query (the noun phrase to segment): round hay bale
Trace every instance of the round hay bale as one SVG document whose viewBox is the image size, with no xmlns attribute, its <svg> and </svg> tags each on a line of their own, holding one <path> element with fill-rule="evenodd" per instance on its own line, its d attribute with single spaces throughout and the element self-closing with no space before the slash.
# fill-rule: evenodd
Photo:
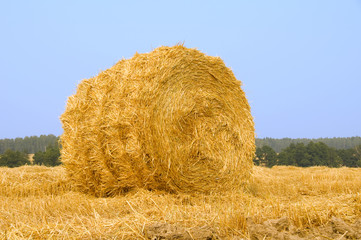
<svg viewBox="0 0 361 240">
<path fill-rule="evenodd" d="M 255 145 L 254 123 L 246 97 L 233 73 L 220 58 L 207 56 L 196 49 L 189 49 L 180 45 L 172 47 L 160 47 L 147 54 L 136 54 L 130 59 L 120 61 L 94 78 L 83 80 L 78 86 L 76 94 L 69 97 L 65 111 L 61 117 L 64 132 L 61 137 L 62 149 L 62 160 L 70 178 L 79 190 L 98 196 L 109 196 L 127 191 L 134 188 L 160 189 L 173 192 L 209 192 L 237 188 L 249 178 L 253 164 Z"/>
</svg>

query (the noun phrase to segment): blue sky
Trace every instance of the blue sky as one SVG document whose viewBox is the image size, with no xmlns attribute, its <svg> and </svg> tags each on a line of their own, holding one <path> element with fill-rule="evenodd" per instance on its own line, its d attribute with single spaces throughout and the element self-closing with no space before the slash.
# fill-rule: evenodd
<svg viewBox="0 0 361 240">
<path fill-rule="evenodd" d="M 361 1 L 341 0 L 227 1 L 0 1 L 0 90 L 0 139 L 47 134 L 61 135 L 62 130 L 59 118 L 65 108 L 67 97 L 74 93 L 77 85 L 82 79 L 89 78 L 110 67 L 123 58 L 131 58 L 135 52 L 144 53 L 163 45 L 169 46 L 184 42 L 186 47 L 197 48 L 206 54 L 221 57 L 243 84 L 255 121 L 257 137 L 292 138 L 344 137 L 361 136 Z"/>
</svg>

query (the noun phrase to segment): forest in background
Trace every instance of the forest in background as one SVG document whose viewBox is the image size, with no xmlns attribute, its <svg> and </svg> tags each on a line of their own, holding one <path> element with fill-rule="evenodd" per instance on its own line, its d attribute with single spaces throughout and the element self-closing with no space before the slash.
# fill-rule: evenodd
<svg viewBox="0 0 361 240">
<path fill-rule="evenodd" d="M 283 150 L 288 147 L 292 144 L 302 143 L 306 145 L 312 142 L 316 143 L 321 142 L 325 143 L 328 147 L 334 148 L 339 150 L 344 149 L 349 149 L 361 145 L 361 137 L 345 137 L 323 138 L 317 138 L 313 139 L 305 138 L 295 138 L 297 139 L 285 138 L 280 139 L 272 138 L 257 138 L 256 141 L 256 146 L 260 148 L 264 146 L 268 146 L 272 148 L 275 152 L 279 153 Z"/>
<path fill-rule="evenodd" d="M 316 138 L 318 139 L 299 138 L 295 139 L 287 138 L 278 139 L 274 138 L 256 138 L 256 147 L 261 148 L 264 146 L 268 146 L 272 148 L 275 152 L 279 153 L 283 150 L 288 147 L 292 144 L 302 143 L 306 145 L 312 142 L 316 143 L 321 142 L 325 143 L 328 146 L 337 149 L 349 149 L 361 145 L 361 137 L 340 137 L 336 138 Z M 2 154 L 9 149 L 15 151 L 30 153 L 35 153 L 41 151 L 46 151 L 46 147 L 50 145 L 54 145 L 58 142 L 58 137 L 52 134 L 49 135 L 33 136 L 23 138 L 7 139 L 0 139 L 0 154 Z"/>
<path fill-rule="evenodd" d="M 3 154 L 6 150 L 10 150 L 23 152 L 31 154 L 34 153 L 41 151 L 46 151 L 46 147 L 50 145 L 55 145 L 58 140 L 58 137 L 52 134 L 48 134 L 50 135 L 30 136 L 31 137 L 26 136 L 25 138 L 5 139 L 0 139 L 0 154 Z"/>
<path fill-rule="evenodd" d="M 256 165 L 271 167 L 278 165 L 296 166 L 303 167 L 318 166 L 339 167 L 343 166 L 350 167 L 361 167 L 361 137 L 351 137 L 349 138 L 331 138 L 309 139 L 289 139 L 291 138 L 277 139 L 268 138 L 262 139 L 256 139 L 256 153 L 253 160 Z M 22 138 L 0 140 L 0 166 L 15 167 L 36 164 L 34 165 L 56 166 L 61 164 L 59 157 L 61 145 L 59 141 L 59 137 L 52 135 L 42 135 L 39 137 L 34 136 Z M 28 154 L 34 153 L 32 162 L 29 158 Z"/>
</svg>

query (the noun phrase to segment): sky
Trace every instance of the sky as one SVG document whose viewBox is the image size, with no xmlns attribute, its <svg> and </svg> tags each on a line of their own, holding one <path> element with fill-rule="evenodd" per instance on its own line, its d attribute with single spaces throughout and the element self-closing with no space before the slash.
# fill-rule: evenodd
<svg viewBox="0 0 361 240">
<path fill-rule="evenodd" d="M 196 48 L 208 55 L 221 57 L 242 83 L 254 118 L 257 137 L 290 138 L 348 137 L 361 136 L 361 0 L 305 0 L 203 1 L 34 1 L 15 1 L 0 1 L 0 139 L 52 134 L 62 135 L 62 127 L 59 118 L 65 109 L 67 98 L 75 92 L 77 84 L 82 80 L 95 76 L 101 71 L 110 67 L 123 58 L 131 58 L 136 52 L 141 53 L 149 52 L 160 46 L 172 46 L 180 42 L 190 48 Z"/>
</svg>

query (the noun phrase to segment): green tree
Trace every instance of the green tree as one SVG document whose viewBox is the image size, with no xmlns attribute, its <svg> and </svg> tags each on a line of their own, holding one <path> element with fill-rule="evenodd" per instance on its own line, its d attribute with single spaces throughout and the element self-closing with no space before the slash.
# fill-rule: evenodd
<svg viewBox="0 0 361 240">
<path fill-rule="evenodd" d="M 34 136 L 22 138 L 8 139 L 0 139 L 0 154 L 2 154 L 8 149 L 10 149 L 16 151 L 27 151 L 30 153 L 34 153 L 38 151 L 45 151 L 46 146 L 51 145 L 49 144 L 54 144 L 58 141 L 57 137 L 51 134 L 49 135 Z"/>
<path fill-rule="evenodd" d="M 319 142 L 315 143 L 311 142 L 307 145 L 308 152 L 311 156 L 313 163 L 312 165 L 322 165 L 330 167 L 338 167 L 342 165 L 342 160 L 338 154 L 337 150 L 332 147 L 327 146 L 324 142 Z"/>
<path fill-rule="evenodd" d="M 327 149 L 326 151 L 327 146 L 321 143 L 314 143 L 312 140 L 311 142 L 307 144 L 307 153 L 309 154 L 312 166 L 318 166 L 325 165 L 324 162 L 323 162 L 326 157 L 327 153 L 326 155 Z"/>
<path fill-rule="evenodd" d="M 291 143 L 290 146 L 283 150 L 279 155 L 279 164 L 282 165 L 291 165 L 296 166 L 307 167 L 312 165 L 311 156 L 308 154 L 306 146 L 302 143 L 296 143 L 298 144 Z"/>
<path fill-rule="evenodd" d="M 279 155 L 279 165 L 291 165 L 303 167 L 316 166 L 321 166 L 338 167 L 342 165 L 342 161 L 336 149 L 329 147 L 325 144 L 321 142 L 315 143 L 311 141 L 306 146 L 302 143 L 292 144 L 287 148 L 282 151 Z"/>
<path fill-rule="evenodd" d="M 357 163 L 358 161 L 357 157 L 356 156 L 356 150 L 355 148 L 351 148 L 349 149 L 343 149 L 337 150 L 337 153 L 338 155 L 341 159 L 344 166 L 351 167 L 358 167 Z"/>
<path fill-rule="evenodd" d="M 337 149 L 346 149 L 353 148 L 361 144 L 361 137 L 349 137 L 347 138 L 319 138 L 315 139 L 299 138 L 295 139 L 287 138 L 278 139 L 270 138 L 256 139 L 256 146 L 258 147 L 262 147 L 265 145 L 267 145 L 271 147 L 278 153 L 279 153 L 286 148 L 292 143 L 296 144 L 297 143 L 302 143 L 306 145 L 308 145 L 308 143 L 312 141 L 315 143 L 322 142 L 326 144 L 328 146 Z"/>
<path fill-rule="evenodd" d="M 18 151 L 14 151 L 9 149 L 7 150 L 6 150 L 4 154 L 0 156 L 0 166 L 4 166 L 12 168 L 14 167 L 18 167 L 26 164 L 30 164 L 30 162 L 26 153 Z"/>
<path fill-rule="evenodd" d="M 359 145 L 355 147 L 355 157 L 357 161 L 356 160 L 356 165 L 357 167 L 361 167 L 361 145 Z"/>
<path fill-rule="evenodd" d="M 60 159 L 59 161 L 60 156 L 60 152 L 58 144 L 54 145 L 50 145 L 47 147 L 45 152 L 41 152 L 41 151 L 35 153 L 33 158 L 34 160 L 34 162 L 32 163 L 39 165 L 52 166 L 56 166 L 61 164 Z"/>
<path fill-rule="evenodd" d="M 342 160 L 338 154 L 337 153 L 336 149 L 330 147 L 328 148 L 326 166 L 331 167 L 341 167 L 342 165 Z"/>
<path fill-rule="evenodd" d="M 294 159 L 293 154 L 295 147 L 296 147 L 295 144 L 291 143 L 288 147 L 281 151 L 279 155 L 278 164 L 280 165 L 297 166 L 296 160 Z"/>
<path fill-rule="evenodd" d="M 256 149 L 256 165 L 260 165 L 270 167 L 276 165 L 277 161 L 277 155 L 275 151 L 269 146 L 265 145 L 265 146 Z"/>
</svg>

